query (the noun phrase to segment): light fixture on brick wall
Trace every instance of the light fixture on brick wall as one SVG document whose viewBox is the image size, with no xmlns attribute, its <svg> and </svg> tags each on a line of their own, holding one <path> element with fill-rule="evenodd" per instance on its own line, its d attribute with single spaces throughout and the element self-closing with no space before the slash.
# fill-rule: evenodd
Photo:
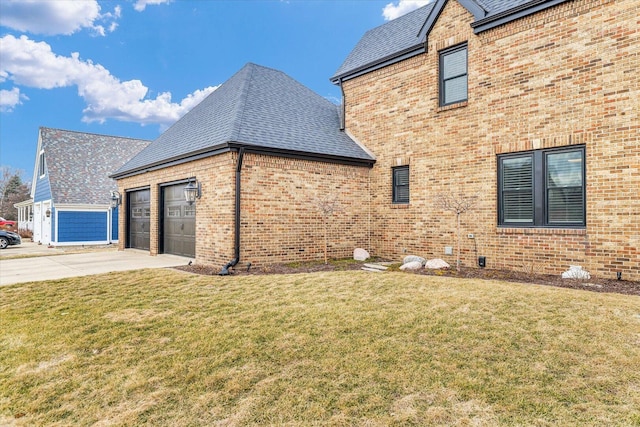
<svg viewBox="0 0 640 427">
<path fill-rule="evenodd" d="M 118 207 L 122 202 L 122 198 L 121 194 L 117 191 L 111 191 L 110 203 L 112 208 L 114 209 Z"/>
<path fill-rule="evenodd" d="M 201 197 L 201 186 L 199 182 L 195 181 L 190 181 L 184 188 L 184 194 L 186 202 L 191 206 L 195 201 Z"/>
</svg>

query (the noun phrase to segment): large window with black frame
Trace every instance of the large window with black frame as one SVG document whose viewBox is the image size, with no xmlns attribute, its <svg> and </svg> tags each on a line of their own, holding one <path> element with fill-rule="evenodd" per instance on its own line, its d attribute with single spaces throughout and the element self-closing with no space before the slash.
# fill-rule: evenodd
<svg viewBox="0 0 640 427">
<path fill-rule="evenodd" d="M 499 225 L 518 227 L 570 227 L 583 228 L 586 224 L 585 163 L 585 146 L 574 146 L 567 148 L 529 151 L 498 156 L 498 189 Z"/>
</svg>

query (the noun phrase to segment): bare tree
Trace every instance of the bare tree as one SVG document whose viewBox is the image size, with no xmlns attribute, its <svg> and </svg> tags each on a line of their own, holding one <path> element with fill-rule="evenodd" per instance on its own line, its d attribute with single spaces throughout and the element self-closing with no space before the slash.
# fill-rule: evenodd
<svg viewBox="0 0 640 427">
<path fill-rule="evenodd" d="M 328 230 L 329 222 L 332 216 L 342 211 L 341 204 L 337 196 L 326 196 L 315 200 L 315 204 L 321 214 L 323 219 L 324 233 L 324 260 L 325 264 L 328 264 Z"/>
<path fill-rule="evenodd" d="M 477 197 L 475 196 L 467 196 L 462 194 L 444 193 L 437 196 L 436 201 L 436 206 L 440 207 L 441 209 L 455 213 L 456 217 L 456 250 L 457 254 L 456 263 L 456 269 L 459 273 L 461 265 L 460 257 L 461 249 L 461 225 L 460 216 L 474 207 Z"/>
</svg>

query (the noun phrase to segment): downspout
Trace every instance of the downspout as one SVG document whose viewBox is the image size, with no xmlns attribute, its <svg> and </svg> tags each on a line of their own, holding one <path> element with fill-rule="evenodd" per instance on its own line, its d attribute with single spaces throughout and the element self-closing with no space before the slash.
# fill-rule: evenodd
<svg viewBox="0 0 640 427">
<path fill-rule="evenodd" d="M 241 209 L 240 205 L 241 201 L 241 175 L 243 159 L 245 151 L 245 147 L 241 147 L 238 152 L 238 158 L 235 176 L 235 219 L 234 242 L 234 259 L 227 263 L 219 273 L 220 276 L 229 275 L 229 269 L 237 265 L 240 260 L 240 219 Z"/>
<path fill-rule="evenodd" d="M 338 82 L 341 92 L 341 102 L 340 123 L 340 130 L 344 132 L 346 125 L 345 126 L 346 119 L 345 121 L 346 114 L 345 93 L 343 87 L 343 81 L 341 77 Z"/>
</svg>

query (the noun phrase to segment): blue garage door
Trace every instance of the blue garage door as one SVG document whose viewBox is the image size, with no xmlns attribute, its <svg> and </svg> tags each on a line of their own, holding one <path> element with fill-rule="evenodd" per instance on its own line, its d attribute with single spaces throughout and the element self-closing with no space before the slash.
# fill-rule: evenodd
<svg viewBox="0 0 640 427">
<path fill-rule="evenodd" d="M 107 212 L 58 211 L 58 242 L 62 243 L 81 242 L 100 242 L 108 240 L 108 219 Z"/>
</svg>

